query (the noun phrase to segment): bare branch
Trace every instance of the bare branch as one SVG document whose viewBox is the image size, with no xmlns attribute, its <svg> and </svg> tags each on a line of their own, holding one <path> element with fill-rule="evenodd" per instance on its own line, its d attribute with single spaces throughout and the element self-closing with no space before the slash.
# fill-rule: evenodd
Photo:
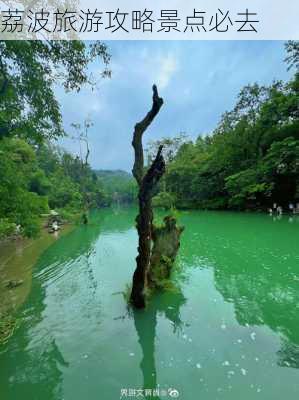
<svg viewBox="0 0 299 400">
<path fill-rule="evenodd" d="M 135 152 L 135 160 L 132 172 L 139 186 L 141 185 L 143 176 L 144 160 L 143 152 L 142 139 L 143 134 L 159 112 L 161 107 L 163 104 L 163 99 L 159 97 L 158 92 L 156 85 L 153 85 L 153 102 L 151 110 L 147 114 L 144 119 L 135 125 L 132 144 Z"/>
<path fill-rule="evenodd" d="M 153 190 L 164 173 L 165 171 L 165 162 L 162 153 L 163 145 L 161 145 L 158 150 L 157 154 L 154 161 L 153 162 L 142 180 L 141 188 L 140 193 L 141 197 L 149 197 L 151 198 Z"/>
</svg>

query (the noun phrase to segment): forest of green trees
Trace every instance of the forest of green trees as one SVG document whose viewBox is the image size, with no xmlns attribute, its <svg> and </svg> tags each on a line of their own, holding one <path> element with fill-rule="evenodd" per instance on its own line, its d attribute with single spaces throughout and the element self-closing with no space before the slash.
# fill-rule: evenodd
<svg viewBox="0 0 299 400">
<path fill-rule="evenodd" d="M 39 215 L 48 213 L 51 208 L 61 213 L 63 217 L 69 218 L 83 210 L 87 203 L 89 208 L 107 205 L 109 201 L 96 175 L 91 169 L 89 165 L 82 164 L 81 160 L 47 143 L 34 146 L 28 144 L 25 140 L 17 138 L 3 138 L 0 143 L 0 172 L 1 176 L 0 195 L 0 214 L 1 218 L 0 235 L 8 234 L 14 231 L 16 225 L 21 225 L 26 236 L 33 236 L 39 231 Z"/>
<path fill-rule="evenodd" d="M 87 69 L 91 61 L 98 61 L 102 66 L 102 77 L 110 77 L 109 64 L 110 56 L 105 45 L 100 42 L 86 43 L 79 41 L 0 41 L 0 211 L 0 238 L 10 235 L 19 225 L 21 233 L 27 236 L 35 236 L 40 228 L 40 216 L 54 209 L 66 216 L 79 213 L 88 208 L 107 204 L 107 199 L 100 182 L 86 161 L 67 153 L 52 144 L 59 138 L 65 135 L 60 108 L 55 93 L 55 84 L 69 91 L 78 92 L 82 87 L 95 85 Z"/>
<path fill-rule="evenodd" d="M 299 47 L 298 42 L 287 42 L 286 47 L 286 69 L 295 70 L 295 75 L 286 83 L 277 80 L 267 87 L 256 84 L 246 86 L 240 91 L 237 102 L 233 110 L 224 114 L 218 126 L 210 135 L 198 137 L 195 143 L 187 140 L 183 134 L 174 139 L 164 139 L 150 144 L 148 152 L 151 159 L 159 146 L 163 143 L 166 152 L 167 172 L 160 185 L 160 192 L 153 201 L 156 206 L 187 208 L 254 210 L 266 210 L 275 202 L 284 208 L 288 208 L 289 203 L 299 204 Z"/>
<path fill-rule="evenodd" d="M 79 91 L 83 85 L 94 85 L 87 71 L 90 61 L 98 60 L 103 67 L 102 78 L 110 77 L 109 64 L 110 56 L 105 45 L 99 41 L 88 44 L 78 41 L 67 42 L 11 41 L 0 41 L 0 238 L 10 235 L 20 224 L 22 233 L 28 237 L 38 233 L 40 226 L 40 215 L 54 209 L 66 216 L 82 212 L 86 208 L 107 206 L 116 198 L 132 203 L 136 195 L 136 188 L 131 177 L 109 174 L 92 170 L 87 161 L 69 154 L 53 144 L 54 140 L 65 135 L 59 104 L 55 96 L 54 83 L 63 86 L 66 91 Z M 160 183 L 160 192 L 154 199 L 156 206 L 186 208 L 231 209 L 267 209 L 274 201 L 285 207 L 290 202 L 299 202 L 299 57 L 298 42 L 287 42 L 286 47 L 286 67 L 296 69 L 291 81 L 285 83 L 277 81 L 267 88 L 256 84 L 244 87 L 233 110 L 224 114 L 218 126 L 212 134 L 198 137 L 195 143 L 182 136 L 153 143 L 149 146 L 148 157 L 155 153 L 156 146 L 163 143 L 168 170 Z"/>
</svg>

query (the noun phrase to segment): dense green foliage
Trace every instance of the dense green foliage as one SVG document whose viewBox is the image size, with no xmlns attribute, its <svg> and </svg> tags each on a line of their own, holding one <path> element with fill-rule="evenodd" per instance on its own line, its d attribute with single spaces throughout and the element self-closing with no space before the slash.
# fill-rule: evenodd
<svg viewBox="0 0 299 400">
<path fill-rule="evenodd" d="M 285 208 L 290 203 L 299 203 L 299 75 L 297 71 L 294 77 L 287 83 L 275 82 L 268 87 L 260 86 L 256 84 L 246 86 L 241 90 L 236 105 L 233 110 L 224 114 L 218 126 L 213 133 L 205 137 L 199 136 L 196 142 L 186 141 L 178 148 L 168 164 L 165 180 L 161 185 L 162 192 L 154 199 L 157 205 L 164 205 L 169 207 L 169 202 L 173 201 L 175 206 L 183 208 L 232 209 L 265 209 L 272 206 L 274 201 Z M 298 68 L 299 52 L 297 43 L 292 42 L 287 44 L 288 56 L 287 60 L 290 65 Z M 179 141 L 174 139 L 175 144 Z"/>
<path fill-rule="evenodd" d="M 24 139 L 14 138 L 6 138 L 0 141 L 0 173 L 1 177 L 0 190 L 0 237 L 13 233 L 17 225 L 20 225 L 23 233 L 28 236 L 33 236 L 39 232 L 39 218 L 41 214 L 48 213 L 51 208 L 61 212 L 63 216 L 70 216 L 88 207 L 100 207 L 107 204 L 107 200 L 97 176 L 88 165 L 82 164 L 81 160 L 47 143 L 34 146 L 27 143 Z"/>
<path fill-rule="evenodd" d="M 109 76 L 110 72 L 107 68 L 110 57 L 104 44 L 100 42 L 85 43 L 80 41 L 0 41 L 0 209 L 0 238 L 15 233 L 17 225 L 21 233 L 30 237 L 38 233 L 40 221 L 40 215 L 52 209 L 63 209 L 64 215 L 107 203 L 97 176 L 92 172 L 88 164 L 77 158 L 62 152 L 50 145 L 48 141 L 64 135 L 60 107 L 55 95 L 55 85 L 59 85 L 67 91 L 79 91 L 83 85 L 93 85 L 88 68 L 89 62 L 97 60 L 105 66 L 101 75 Z"/>
<path fill-rule="evenodd" d="M 82 85 L 92 84 L 88 70 L 88 66 L 90 62 L 97 59 L 107 65 L 110 57 L 104 44 L 100 42 L 94 42 L 88 45 L 80 41 L 5 41 L 1 40 L 0 46 L 0 138 L 4 136 L 13 136 L 24 137 L 39 142 L 44 138 L 56 138 L 63 134 L 62 122 L 59 105 L 54 92 L 54 85 L 61 85 L 67 91 L 79 91 Z M 105 68 L 103 74 L 109 76 L 109 71 Z"/>
</svg>

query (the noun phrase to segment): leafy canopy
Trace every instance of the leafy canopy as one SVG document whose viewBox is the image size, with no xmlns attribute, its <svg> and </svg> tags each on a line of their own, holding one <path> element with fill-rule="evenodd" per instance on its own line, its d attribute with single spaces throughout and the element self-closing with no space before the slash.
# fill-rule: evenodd
<svg viewBox="0 0 299 400">
<path fill-rule="evenodd" d="M 102 76 L 110 76 L 108 66 L 110 58 L 105 44 L 98 42 L 87 44 L 81 41 L 0 41 L 0 138 L 6 136 L 15 136 L 27 138 L 36 142 L 40 142 L 44 139 L 56 138 L 63 135 L 62 121 L 59 104 L 56 98 L 54 89 L 55 85 L 60 85 L 67 91 L 79 91 L 83 85 L 95 85 L 96 81 L 89 72 L 88 67 L 91 61 L 95 60 L 105 65 Z"/>
</svg>

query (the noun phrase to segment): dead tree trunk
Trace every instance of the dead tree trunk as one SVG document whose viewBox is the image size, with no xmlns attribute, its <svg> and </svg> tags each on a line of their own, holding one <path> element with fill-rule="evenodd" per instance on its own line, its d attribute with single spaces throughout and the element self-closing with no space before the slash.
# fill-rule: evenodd
<svg viewBox="0 0 299 400">
<path fill-rule="evenodd" d="M 151 254 L 151 241 L 153 217 L 152 206 L 151 202 L 154 190 L 159 180 L 165 171 L 165 164 L 162 153 L 162 145 L 159 149 L 155 159 L 144 176 L 144 161 L 142 141 L 143 134 L 159 112 L 164 100 L 158 96 L 157 86 L 153 85 L 153 103 L 151 109 L 142 121 L 136 124 L 134 132 L 132 144 L 135 154 L 135 160 L 132 172 L 138 184 L 139 188 L 138 198 L 139 204 L 139 214 L 136 219 L 137 230 L 139 238 L 138 251 L 138 255 L 136 259 L 136 269 L 133 276 L 133 282 L 131 296 L 131 302 L 137 308 L 145 308 L 145 291 L 147 284 L 147 277 Z"/>
</svg>

